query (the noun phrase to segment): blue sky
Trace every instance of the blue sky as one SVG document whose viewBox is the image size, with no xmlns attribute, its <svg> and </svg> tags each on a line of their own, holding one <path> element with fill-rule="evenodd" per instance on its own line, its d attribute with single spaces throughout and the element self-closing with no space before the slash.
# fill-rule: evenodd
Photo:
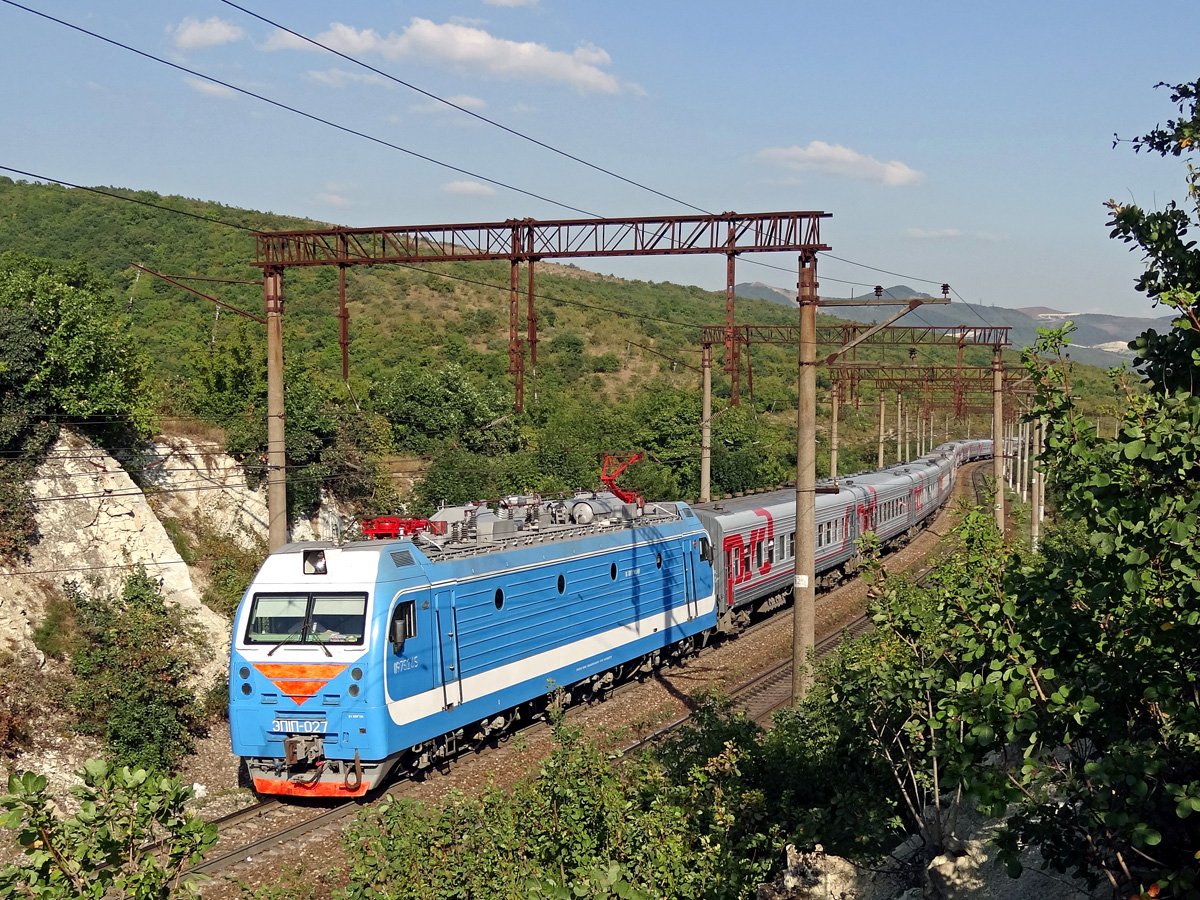
<svg viewBox="0 0 1200 900">
<path fill-rule="evenodd" d="M 783 2 L 512 0 L 344 3 L 239 1 L 239 5 L 331 45 L 394 76 L 682 201 L 710 211 L 826 210 L 822 236 L 841 260 L 821 259 L 821 295 L 833 297 L 900 282 L 936 293 L 934 282 L 948 281 L 963 299 L 986 304 L 1142 315 L 1152 307 L 1132 290 L 1139 257 L 1107 237 L 1105 201 L 1111 197 L 1152 207 L 1183 197 L 1184 164 L 1112 148 L 1113 133 L 1131 138 L 1174 114 L 1166 91 L 1152 86 L 1200 78 L 1195 46 L 1195 2 L 1162 2 Z M 347 135 L 116 48 L 0 1 L 0 83 L 4 83 L 0 164 L 81 184 L 138 188 L 357 226 L 575 217 L 579 214 Z M 579 165 L 285 35 L 219 0 L 20 0 L 23 4 L 152 54 L 430 157 L 590 213 L 611 216 L 686 214 L 694 210 Z M 723 287 L 724 258 L 650 258 L 588 266 L 630 277 Z M 738 262 L 738 279 L 793 287 L 795 275 L 746 261 Z M 794 257 L 758 257 L 791 270 Z"/>
</svg>

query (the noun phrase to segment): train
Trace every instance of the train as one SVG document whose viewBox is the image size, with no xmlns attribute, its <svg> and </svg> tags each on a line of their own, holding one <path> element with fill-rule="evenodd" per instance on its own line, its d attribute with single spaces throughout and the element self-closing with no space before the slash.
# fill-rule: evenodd
<svg viewBox="0 0 1200 900">
<path fill-rule="evenodd" d="M 258 794 L 318 798 L 358 798 L 379 785 L 397 768 L 416 773 L 442 764 L 461 750 L 496 740 L 555 705 L 602 698 L 620 682 L 690 656 L 719 636 L 738 632 L 751 618 L 788 603 L 792 593 L 796 539 L 794 488 L 769 491 L 692 505 L 682 501 L 646 502 L 609 482 L 607 490 L 582 492 L 563 498 L 516 497 L 444 508 L 426 520 L 406 520 L 385 539 L 291 543 L 271 553 L 253 579 L 234 616 L 229 669 L 229 716 L 232 746 Z M 991 454 L 991 440 L 951 441 L 910 462 L 843 478 L 816 498 L 816 567 L 819 583 L 832 583 L 857 569 L 859 537 L 872 531 L 884 546 L 905 542 L 950 497 L 959 465 Z"/>
</svg>

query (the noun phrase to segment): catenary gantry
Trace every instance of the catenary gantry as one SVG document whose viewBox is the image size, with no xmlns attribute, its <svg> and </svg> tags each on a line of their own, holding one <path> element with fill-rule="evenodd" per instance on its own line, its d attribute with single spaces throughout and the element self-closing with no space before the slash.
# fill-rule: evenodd
<svg viewBox="0 0 1200 900">
<path fill-rule="evenodd" d="M 831 248 L 820 240 L 820 222 L 832 214 L 815 210 L 648 217 L 543 220 L 513 219 L 497 222 L 354 228 L 341 227 L 258 233 L 255 264 L 263 270 L 263 287 L 267 324 L 268 362 L 268 492 L 270 544 L 274 550 L 286 540 L 282 325 L 284 271 L 292 267 L 335 266 L 339 269 L 339 311 L 343 377 L 348 376 L 348 315 L 346 301 L 346 270 L 351 266 L 501 260 L 510 262 L 509 309 L 509 369 L 514 378 L 516 410 L 523 408 L 525 351 L 527 345 L 531 364 L 536 366 L 537 316 L 535 307 L 534 264 L 537 260 L 632 256 L 718 254 L 726 255 L 726 363 L 737 397 L 739 344 L 734 335 L 734 273 L 736 256 L 750 252 L 797 252 L 809 258 Z M 526 337 L 520 335 L 520 267 L 523 262 L 528 271 Z"/>
</svg>

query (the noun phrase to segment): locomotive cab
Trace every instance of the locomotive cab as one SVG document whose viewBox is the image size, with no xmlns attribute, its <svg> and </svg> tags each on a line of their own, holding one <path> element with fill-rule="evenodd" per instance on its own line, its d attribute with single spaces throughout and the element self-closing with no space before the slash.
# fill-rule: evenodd
<svg viewBox="0 0 1200 900">
<path fill-rule="evenodd" d="M 375 615 L 381 588 L 379 546 L 303 544 L 283 548 L 268 559 L 243 600 L 235 621 L 231 651 L 230 708 L 231 736 L 234 753 L 244 758 L 255 789 L 262 793 L 316 797 L 359 797 L 381 780 L 387 771 L 385 706 L 380 666 L 370 661 L 393 647 Z"/>
</svg>

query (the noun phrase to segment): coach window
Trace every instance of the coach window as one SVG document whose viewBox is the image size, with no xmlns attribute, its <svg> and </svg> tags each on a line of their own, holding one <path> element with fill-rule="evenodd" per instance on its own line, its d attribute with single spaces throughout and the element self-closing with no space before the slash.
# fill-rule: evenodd
<svg viewBox="0 0 1200 900">
<path fill-rule="evenodd" d="M 761 568 L 763 564 L 764 558 L 763 559 L 764 547 L 762 541 L 755 543 L 755 563 L 757 567 Z"/>
</svg>

